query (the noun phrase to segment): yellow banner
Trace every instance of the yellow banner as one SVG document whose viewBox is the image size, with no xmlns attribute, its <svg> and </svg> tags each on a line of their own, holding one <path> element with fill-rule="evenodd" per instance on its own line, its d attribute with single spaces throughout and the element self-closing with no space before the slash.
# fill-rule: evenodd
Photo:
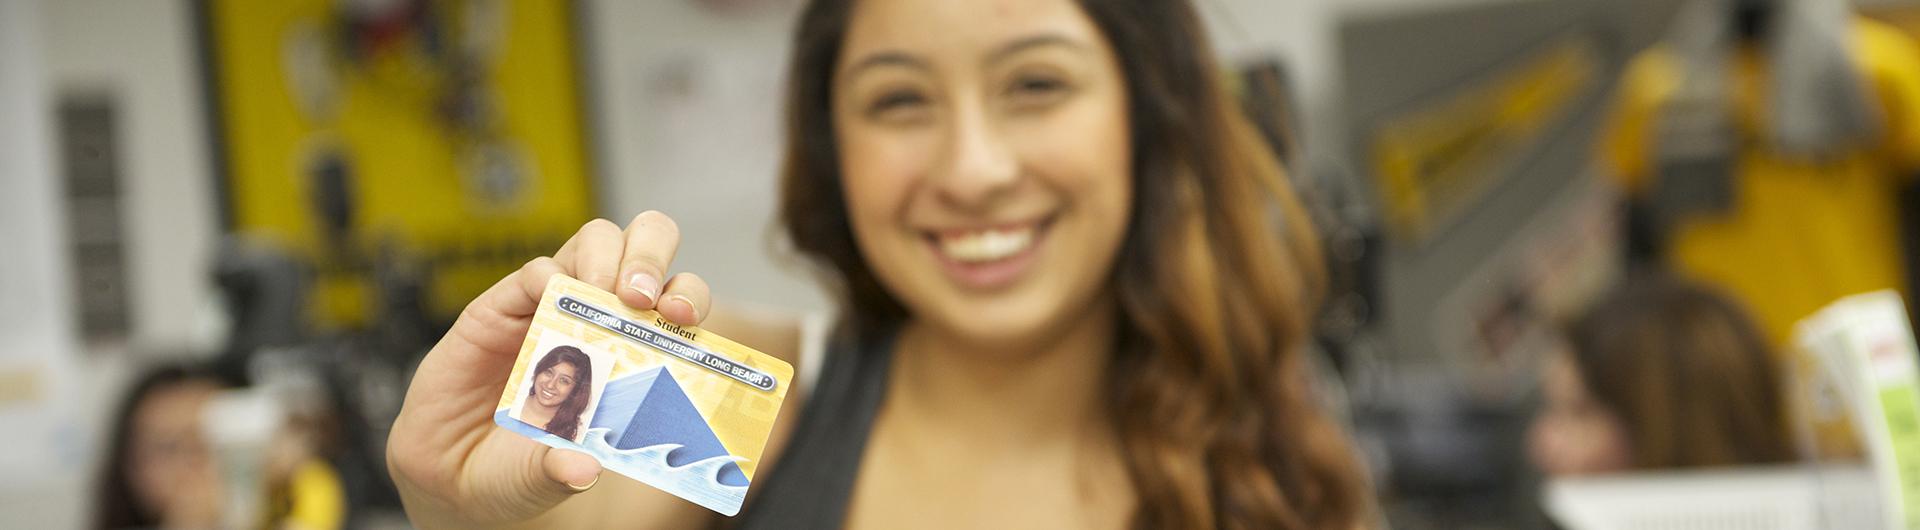
<svg viewBox="0 0 1920 530">
<path fill-rule="evenodd" d="M 1396 236 L 1417 242 L 1485 193 L 1507 165 L 1534 147 L 1545 128 L 1567 114 L 1571 106 L 1593 87 L 1601 70 L 1599 54 L 1590 40 L 1574 39 L 1555 44 L 1482 81 L 1467 86 L 1442 99 L 1390 119 L 1377 128 L 1371 144 L 1373 172 L 1382 195 L 1386 222 Z"/>
<path fill-rule="evenodd" d="M 233 232 L 287 251 L 317 271 L 309 314 L 322 329 L 365 324 L 375 293 L 370 274 L 383 257 L 424 266 L 428 315 L 450 317 L 470 298 L 530 257 L 554 250 L 574 228 L 594 214 L 569 3 L 533 0 L 394 2 L 386 6 L 324 0 L 210 0 L 206 13 L 228 216 Z"/>
</svg>

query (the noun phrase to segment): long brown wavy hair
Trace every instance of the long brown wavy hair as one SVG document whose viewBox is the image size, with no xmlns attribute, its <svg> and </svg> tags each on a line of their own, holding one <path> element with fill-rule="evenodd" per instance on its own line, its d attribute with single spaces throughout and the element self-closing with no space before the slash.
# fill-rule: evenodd
<svg viewBox="0 0 1920 530">
<path fill-rule="evenodd" d="M 563 362 L 573 366 L 576 372 L 575 383 L 548 423 L 541 428 L 552 434 L 570 440 L 576 439 L 582 422 L 581 418 L 591 399 L 593 380 L 593 371 L 590 358 L 577 347 L 563 345 L 554 348 L 537 363 L 534 372 L 536 378 L 529 381 L 537 381 L 537 375 L 552 369 Z M 534 399 L 538 389 L 536 384 L 528 384 L 527 399 Z"/>
<path fill-rule="evenodd" d="M 1106 397 L 1138 503 L 1132 525 L 1146 528 L 1348 529 L 1366 525 L 1365 490 L 1349 443 L 1310 398 L 1301 352 L 1324 273 L 1314 233 L 1274 156 L 1227 92 L 1197 15 L 1186 0 L 1080 0 L 1080 4 L 1115 49 L 1128 88 L 1134 196 L 1127 235 L 1109 281 L 1122 312 Z M 796 32 L 789 78 L 780 219 L 797 251 L 827 268 L 838 280 L 851 332 L 870 341 L 905 322 L 909 312 L 879 283 L 856 247 L 844 198 L 831 115 L 832 72 L 841 50 L 853 1 L 815 0 L 804 9 Z"/>
<path fill-rule="evenodd" d="M 1577 372 L 1592 396 L 1620 418 L 1629 442 L 1633 467 L 1645 469 L 1706 467 L 1789 462 L 1797 457 L 1786 421 L 1788 406 L 1782 367 L 1761 332 L 1737 303 L 1712 289 L 1665 273 L 1649 273 L 1632 279 L 1627 287 L 1603 300 L 1569 326 L 1567 334 Z"/>
</svg>

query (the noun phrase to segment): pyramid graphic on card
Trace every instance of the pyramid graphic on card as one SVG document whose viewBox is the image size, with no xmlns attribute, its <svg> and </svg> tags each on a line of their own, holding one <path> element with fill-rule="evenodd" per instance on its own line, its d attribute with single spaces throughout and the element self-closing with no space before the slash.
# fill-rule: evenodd
<svg viewBox="0 0 1920 530">
<path fill-rule="evenodd" d="M 736 464 L 726 457 L 731 456 L 704 422 L 671 374 L 663 368 L 657 367 L 640 374 L 609 383 L 593 423 L 593 428 L 607 428 L 609 445 L 620 450 L 631 450 L 667 444 L 680 446 L 666 454 L 666 464 L 671 467 L 679 467 L 721 457 L 717 481 L 723 485 L 746 487 L 748 483 Z"/>
<path fill-rule="evenodd" d="M 674 325 L 654 312 L 628 309 L 615 295 L 569 277 L 556 274 L 547 287 L 494 416 L 496 424 L 551 447 L 581 451 L 596 457 L 603 467 L 729 516 L 736 515 L 760 463 L 759 459 L 793 374 L 790 364 L 701 329 Z"/>
</svg>

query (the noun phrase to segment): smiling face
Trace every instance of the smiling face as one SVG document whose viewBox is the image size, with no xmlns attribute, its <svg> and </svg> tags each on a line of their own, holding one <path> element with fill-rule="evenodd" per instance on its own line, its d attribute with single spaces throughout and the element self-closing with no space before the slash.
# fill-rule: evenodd
<svg viewBox="0 0 1920 530">
<path fill-rule="evenodd" d="M 558 408 L 572 393 L 578 378 L 577 368 L 570 363 L 558 363 L 547 369 L 536 374 L 533 395 L 536 405 L 547 408 Z"/>
<path fill-rule="evenodd" d="M 998 0 L 983 2 L 902 0 L 856 3 L 832 81 L 832 116 L 851 224 L 859 249 L 881 283 L 921 322 L 982 345 L 1027 340 L 1088 313 L 1103 301 L 1115 256 L 1124 238 L 1132 195 L 1126 86 L 1112 49 L 1090 18 L 1070 0 Z"/>
</svg>

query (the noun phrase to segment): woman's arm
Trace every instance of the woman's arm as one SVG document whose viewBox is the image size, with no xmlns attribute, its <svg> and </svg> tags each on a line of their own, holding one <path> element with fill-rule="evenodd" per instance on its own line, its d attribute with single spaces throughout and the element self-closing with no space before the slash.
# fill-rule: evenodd
<svg viewBox="0 0 1920 530">
<path fill-rule="evenodd" d="M 713 520 L 711 512 L 618 475 L 604 476 L 598 462 L 585 453 L 551 448 L 493 425 L 492 414 L 549 278 L 563 273 L 619 295 L 631 307 L 656 310 L 678 325 L 700 325 L 710 310 L 708 287 L 699 277 L 684 273 L 669 277 L 665 274 L 679 242 L 679 230 L 670 218 L 656 211 L 637 216 L 625 229 L 603 219 L 588 223 L 553 256 L 534 259 L 471 302 L 448 332 L 425 357 L 413 376 L 403 407 L 388 437 L 388 466 L 411 521 L 419 528 L 578 528 L 612 526 L 647 528 L 685 528 Z M 758 320 L 723 317 L 713 321 L 717 332 L 791 361 L 796 348 L 790 326 L 760 324 Z M 769 460 L 787 435 L 799 388 L 791 392 L 766 456 Z"/>
</svg>

